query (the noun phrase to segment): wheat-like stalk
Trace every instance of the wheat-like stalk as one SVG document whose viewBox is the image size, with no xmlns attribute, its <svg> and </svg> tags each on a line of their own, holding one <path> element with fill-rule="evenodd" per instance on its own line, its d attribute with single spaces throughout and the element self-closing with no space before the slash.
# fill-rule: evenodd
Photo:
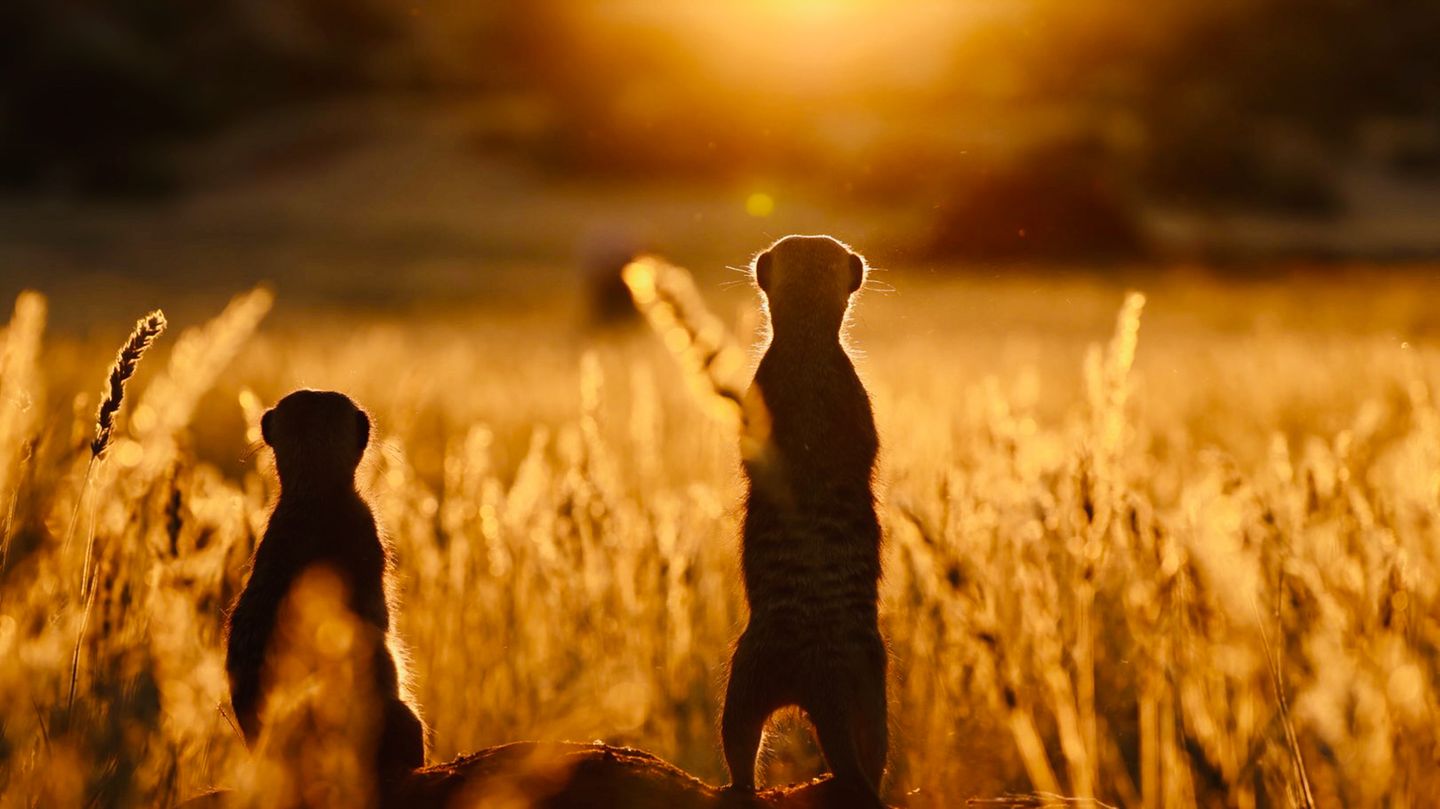
<svg viewBox="0 0 1440 809">
<path fill-rule="evenodd" d="M 144 354 L 168 326 L 163 311 L 156 309 L 140 319 L 126 342 L 119 351 L 110 372 L 106 394 L 99 407 L 96 418 L 96 433 L 91 445 L 92 458 L 98 458 L 107 450 L 113 437 L 114 420 L 123 402 L 126 384 L 135 372 Z"/>
<path fill-rule="evenodd" d="M 652 256 L 642 256 L 625 267 L 622 276 L 637 306 L 668 348 L 687 370 L 691 385 L 706 401 L 713 416 L 739 432 L 741 455 L 754 473 L 773 467 L 772 421 L 770 413 L 758 391 L 748 388 L 748 364 L 745 353 L 724 323 L 710 312 L 689 271 Z"/>
<path fill-rule="evenodd" d="M 137 404 L 131 433 L 143 446 L 142 462 L 135 471 L 139 485 L 147 486 L 156 481 L 174 462 L 178 448 L 176 438 L 189 424 L 203 395 L 212 388 L 255 331 L 274 303 L 274 293 L 261 286 L 234 297 L 220 314 L 204 324 L 184 330 L 175 341 L 166 368 L 146 387 Z"/>
<path fill-rule="evenodd" d="M 157 309 L 138 320 L 134 329 L 118 353 L 109 375 L 106 393 L 97 411 L 95 436 L 90 445 L 91 453 L 77 498 L 64 544 L 68 549 L 78 515 L 84 501 L 93 468 L 108 448 L 113 437 L 115 417 L 124 401 L 126 384 L 133 375 L 145 353 L 165 330 L 168 324 L 162 311 Z M 92 568 L 95 540 L 93 526 L 86 546 L 81 576 L 81 596 L 85 604 L 72 655 L 67 710 L 73 706 L 82 645 L 88 626 L 94 601 L 94 573 Z"/>
<path fill-rule="evenodd" d="M 15 530 L 15 520 L 26 464 L 33 459 L 43 404 L 43 388 L 38 370 L 38 362 L 46 314 L 46 300 L 40 293 L 26 290 L 18 294 L 9 326 L 0 333 L 0 411 L 0 520 L 0 573 L 6 568 L 10 539 Z"/>
<path fill-rule="evenodd" d="M 642 256 L 625 267 L 622 276 L 637 306 L 666 345 L 686 367 L 697 390 L 710 395 L 716 415 L 723 420 L 744 423 L 745 356 L 722 321 L 708 310 L 689 272 L 655 257 Z"/>
<path fill-rule="evenodd" d="M 162 311 L 157 309 L 138 320 L 134 329 L 119 351 L 109 373 L 107 388 L 96 415 L 95 436 L 90 445 L 91 455 L 84 474 L 65 536 L 64 547 L 68 550 L 74 531 L 76 521 L 87 491 L 91 473 L 97 460 L 101 458 L 112 441 L 116 416 L 123 402 L 127 382 L 134 374 L 144 354 L 166 328 L 167 322 Z M 82 593 L 88 585 L 89 570 L 92 548 L 87 547 L 82 576 Z"/>
</svg>

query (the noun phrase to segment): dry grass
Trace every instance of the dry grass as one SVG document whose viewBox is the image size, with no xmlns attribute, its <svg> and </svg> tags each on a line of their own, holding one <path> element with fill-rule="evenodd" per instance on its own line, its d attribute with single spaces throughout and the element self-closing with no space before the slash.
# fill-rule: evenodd
<svg viewBox="0 0 1440 809">
<path fill-rule="evenodd" d="M 925 282 L 900 277 L 898 295 L 868 297 L 853 332 L 881 426 L 883 519 L 888 532 L 883 614 L 895 661 L 891 795 L 923 808 L 998 798 L 1020 805 L 1160 807 L 1305 805 L 1422 806 L 1439 791 L 1440 595 L 1437 589 L 1440 440 L 1432 285 L 1412 278 L 1319 282 L 1300 290 L 1172 277 L 1146 286 L 1146 300 L 1079 279 Z M 239 465 L 262 405 L 298 385 L 345 389 L 375 414 L 379 440 L 361 475 L 397 550 L 404 601 L 399 621 L 439 759 L 513 739 L 599 739 L 646 748 L 713 782 L 723 778 L 715 720 L 728 646 L 742 622 L 736 562 L 738 462 L 734 428 L 710 417 L 651 333 L 588 335 L 563 306 L 490 317 L 477 324 L 340 322 L 257 330 L 272 300 L 261 290 L 242 297 L 209 325 L 187 327 L 140 367 L 103 461 L 92 469 L 76 535 L 95 538 L 93 603 L 72 710 L 66 707 L 73 648 L 85 617 L 83 543 L 63 543 L 86 480 L 98 383 L 113 345 L 43 336 L 44 300 L 22 296 L 5 336 L 0 398 L 0 807 L 161 806 L 215 784 L 264 795 L 268 768 L 248 758 L 226 715 L 220 623 L 263 522 L 270 492 L 264 452 Z M 806 777 L 820 765 L 805 724 L 780 723 L 767 765 L 771 782 Z M 334 628 L 320 614 L 310 619 L 322 652 Z"/>
</svg>

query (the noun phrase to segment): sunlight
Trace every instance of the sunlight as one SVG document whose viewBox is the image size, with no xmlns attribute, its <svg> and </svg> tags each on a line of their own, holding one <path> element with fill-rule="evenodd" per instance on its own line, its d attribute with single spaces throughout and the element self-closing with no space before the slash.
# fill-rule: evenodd
<svg viewBox="0 0 1440 809">
<path fill-rule="evenodd" d="M 719 88 L 744 92 L 833 96 L 885 87 L 927 85 L 937 81 L 963 36 L 978 22 L 999 12 L 994 3 L 959 4 L 923 2 L 885 3 L 874 0 L 742 0 L 722 4 L 681 0 L 663 5 L 635 2 L 591 12 L 585 26 L 598 40 L 611 36 L 616 26 L 643 34 L 655 42 L 679 46 L 693 58 L 698 80 L 715 83 Z"/>
</svg>

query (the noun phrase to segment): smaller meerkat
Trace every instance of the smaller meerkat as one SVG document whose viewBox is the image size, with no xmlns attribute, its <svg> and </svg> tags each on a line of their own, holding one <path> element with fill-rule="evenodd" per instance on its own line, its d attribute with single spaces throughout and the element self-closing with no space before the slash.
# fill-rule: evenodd
<svg viewBox="0 0 1440 809">
<path fill-rule="evenodd" d="M 753 790 L 755 762 L 766 720 L 777 709 L 798 705 L 810 718 L 835 781 L 862 806 L 877 806 L 888 746 L 886 687 L 887 651 L 877 623 L 881 533 L 871 484 L 879 443 L 868 395 L 840 338 L 852 295 L 862 287 L 866 270 L 863 258 L 828 236 L 789 236 L 778 241 L 754 260 L 754 277 L 766 300 L 773 334 L 746 398 L 747 429 L 741 445 L 748 490 L 743 528 L 742 571 L 750 618 L 734 649 L 722 718 L 723 747 L 734 790 Z"/>
<path fill-rule="evenodd" d="M 343 393 L 302 390 L 289 394 L 261 418 L 262 438 L 273 449 L 281 492 L 253 558 L 250 576 L 227 619 L 227 667 L 233 707 L 248 745 L 259 739 L 265 685 L 263 668 L 280 620 L 280 606 L 301 574 L 315 566 L 327 566 L 344 584 L 351 613 L 377 630 L 382 640 L 376 643 L 371 674 L 383 705 L 376 751 L 376 775 L 382 789 L 425 763 L 425 730 L 415 711 L 402 697 L 396 661 L 384 641 L 390 635 L 389 548 L 381 536 L 370 507 L 355 488 L 354 476 L 369 441 L 371 424 L 368 415 Z"/>
</svg>

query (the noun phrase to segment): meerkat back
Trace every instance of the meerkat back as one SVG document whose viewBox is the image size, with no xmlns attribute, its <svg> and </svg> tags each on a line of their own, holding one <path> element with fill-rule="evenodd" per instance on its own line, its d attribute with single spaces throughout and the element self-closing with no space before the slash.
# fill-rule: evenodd
<svg viewBox="0 0 1440 809">
<path fill-rule="evenodd" d="M 754 763 L 766 719 L 778 708 L 798 704 L 810 717 L 835 780 L 863 805 L 879 805 L 878 791 L 887 752 L 886 650 L 877 625 L 880 533 L 871 482 L 878 444 L 869 398 L 841 339 L 851 297 L 861 287 L 865 272 L 864 260 L 833 238 L 791 236 L 780 240 L 755 260 L 755 278 L 766 300 L 772 335 L 748 395 L 744 469 L 748 485 L 742 547 L 742 569 L 750 616 L 733 654 L 722 724 L 725 753 L 734 788 L 754 789 Z"/>
<path fill-rule="evenodd" d="M 301 390 L 286 396 L 262 418 L 262 435 L 274 454 L 281 492 L 254 557 L 250 576 L 227 620 L 227 665 L 233 707 L 248 743 L 254 743 L 260 732 L 261 707 L 265 696 L 265 663 L 282 617 L 281 605 L 299 578 L 310 569 L 323 566 L 339 578 L 349 611 L 376 632 L 371 674 L 380 700 L 376 766 L 382 785 L 424 764 L 424 729 L 413 709 L 401 697 L 397 666 L 385 643 L 390 629 L 387 578 L 389 555 L 369 506 L 355 489 L 354 476 L 369 441 L 370 418 L 342 393 Z"/>
</svg>

